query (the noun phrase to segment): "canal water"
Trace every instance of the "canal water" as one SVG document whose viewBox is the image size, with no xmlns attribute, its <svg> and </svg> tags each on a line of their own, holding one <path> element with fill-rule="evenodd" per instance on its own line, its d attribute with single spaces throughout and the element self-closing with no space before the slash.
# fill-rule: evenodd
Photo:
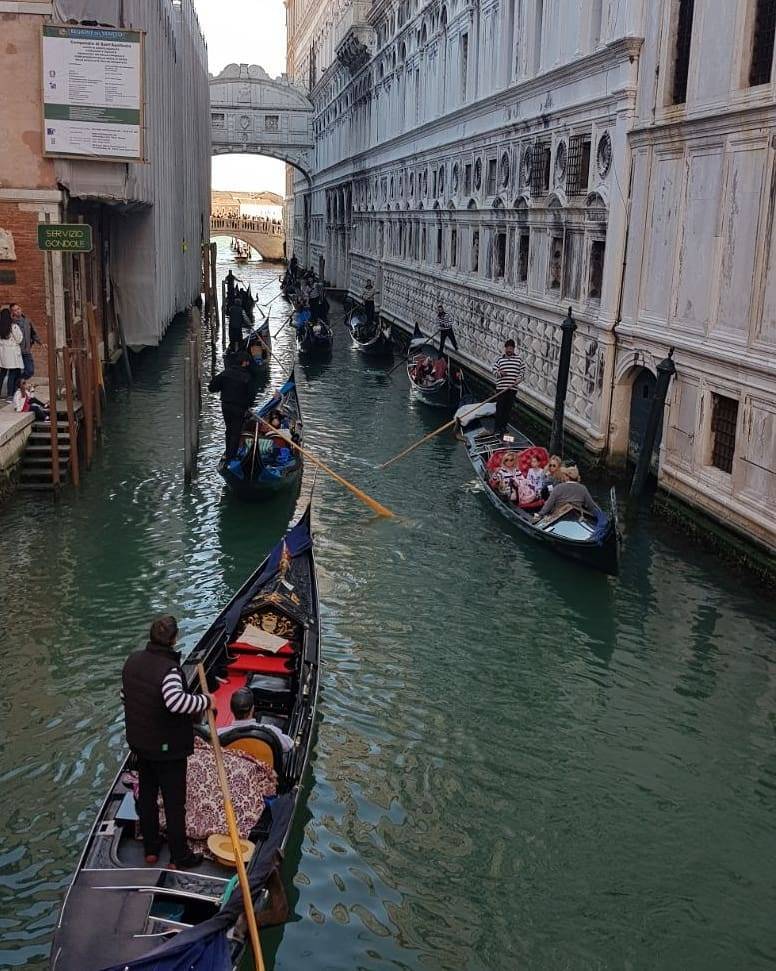
<svg viewBox="0 0 776 971">
<path fill-rule="evenodd" d="M 338 316 L 332 361 L 297 368 L 308 447 L 400 515 L 398 521 L 380 521 L 330 479 L 318 475 L 314 499 L 324 638 L 321 717 L 305 806 L 285 865 L 295 918 L 283 928 L 263 933 L 269 966 L 277 970 L 460 969 L 767 968 L 776 962 L 776 891 L 773 874 L 776 791 L 776 655 L 773 604 L 743 576 L 644 514 L 629 522 L 620 579 L 592 575 L 512 536 L 478 490 L 463 451 L 452 437 L 438 438 L 384 473 L 374 466 L 443 421 L 443 416 L 411 400 L 402 368 L 391 379 L 352 350 Z M 40 495 L 18 495 L 1 510 L 3 686 L 0 709 L 0 967 L 43 969 L 59 907 L 86 834 L 124 750 L 118 687 L 123 659 L 144 641 L 149 619 L 163 610 L 179 616 L 187 650 L 290 522 L 294 502 L 247 506 L 228 495 L 214 468 L 223 443 L 218 400 L 205 395 L 199 473 L 190 491 L 183 490 L 181 383 L 185 327 L 174 326 L 162 345 L 135 360 L 135 386 L 112 392 L 101 446 L 78 494 L 68 490 L 57 504 Z M 267 304 L 278 292 L 276 267 L 237 267 Z M 290 357 L 294 345 L 279 298 L 271 304 L 276 353 Z"/>
</svg>

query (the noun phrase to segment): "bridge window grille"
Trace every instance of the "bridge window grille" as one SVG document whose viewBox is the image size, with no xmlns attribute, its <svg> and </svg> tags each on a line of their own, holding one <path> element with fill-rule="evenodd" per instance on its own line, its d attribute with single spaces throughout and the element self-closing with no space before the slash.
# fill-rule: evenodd
<svg viewBox="0 0 776 971">
<path fill-rule="evenodd" d="M 272 132 L 279 132 L 279 122 L 280 120 L 279 115 L 266 115 L 264 119 L 264 125 L 265 131 Z"/>
<path fill-rule="evenodd" d="M 550 173 L 551 151 L 550 146 L 545 143 L 536 143 L 533 147 L 531 167 L 531 193 L 533 197 L 538 196 L 549 190 L 550 182 Z"/>
<path fill-rule="evenodd" d="M 735 450 L 735 440 L 738 415 L 738 401 L 718 394 L 712 394 L 712 415 L 711 419 L 712 449 L 711 464 L 717 468 L 728 474 L 732 472 L 733 461 Z"/>
<path fill-rule="evenodd" d="M 774 40 L 776 36 L 776 0 L 756 0 L 756 7 L 753 26 L 752 49 L 752 57 L 749 75 L 749 86 L 755 86 L 771 82 L 774 50 Z"/>
<path fill-rule="evenodd" d="M 213 129 L 218 130 L 225 130 L 226 124 L 225 113 L 219 112 L 212 112 L 212 125 Z"/>
<path fill-rule="evenodd" d="M 675 106 L 686 102 L 694 16 L 694 0 L 678 0 L 673 71 L 672 102 Z"/>
</svg>

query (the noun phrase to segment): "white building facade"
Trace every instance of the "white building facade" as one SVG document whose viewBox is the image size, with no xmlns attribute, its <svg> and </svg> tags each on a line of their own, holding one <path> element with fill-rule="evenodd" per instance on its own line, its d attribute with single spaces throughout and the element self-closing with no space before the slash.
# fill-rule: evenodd
<svg viewBox="0 0 776 971">
<path fill-rule="evenodd" d="M 320 266 L 334 285 L 358 294 L 368 276 L 377 282 L 383 316 L 410 329 L 416 319 L 431 333 L 436 303 L 443 302 L 454 318 L 463 361 L 484 375 L 507 337 L 515 337 L 529 369 L 521 397 L 541 414 L 551 414 L 560 341 L 559 326 L 570 306 L 577 324 L 566 411 L 569 430 L 594 453 L 616 460 L 635 456 L 654 390 L 655 366 L 673 345 L 678 376 L 670 394 L 659 466 L 662 482 L 685 498 L 776 550 L 776 525 L 761 514 L 776 499 L 773 322 L 767 262 L 770 220 L 772 81 L 735 86 L 756 38 L 773 31 L 772 0 L 733 0 L 723 5 L 703 0 L 289 0 L 289 74 L 314 101 L 316 146 L 309 178 L 293 176 L 293 249 L 304 264 Z M 710 426 L 729 428 L 732 415 L 737 430 L 751 429 L 751 449 L 741 439 L 730 471 L 708 466 Z M 688 91 L 684 105 L 667 104 L 668 91 L 685 84 Z M 703 301 L 715 300 L 725 323 L 712 323 Z M 723 391 L 739 408 L 715 404 Z M 714 138 L 722 169 L 713 169 Z"/>
</svg>

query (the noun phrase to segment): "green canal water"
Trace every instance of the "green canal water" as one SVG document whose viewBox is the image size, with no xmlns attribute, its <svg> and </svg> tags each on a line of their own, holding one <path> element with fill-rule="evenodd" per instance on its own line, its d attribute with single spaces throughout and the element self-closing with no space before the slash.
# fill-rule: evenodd
<svg viewBox="0 0 776 971">
<path fill-rule="evenodd" d="M 284 928 L 263 933 L 269 964 L 275 971 L 389 969 L 763 969 L 776 963 L 775 811 L 776 807 L 776 653 L 773 602 L 718 558 L 705 554 L 644 513 L 628 523 L 621 575 L 617 581 L 587 573 L 510 535 L 475 485 L 464 452 L 452 437 L 441 437 L 383 474 L 374 465 L 443 421 L 442 415 L 412 401 L 401 368 L 391 380 L 356 354 L 338 322 L 333 360 L 297 371 L 308 445 L 400 515 L 399 521 L 380 521 L 328 478 L 317 477 L 314 506 L 324 632 L 321 715 L 307 798 L 285 861 L 294 917 Z M 251 507 L 230 498 L 214 468 L 223 440 L 218 402 L 205 395 L 199 475 L 189 492 L 182 482 L 182 327 L 174 327 L 160 346 L 136 360 L 136 384 L 112 392 L 102 445 L 78 495 L 70 490 L 59 501 L 19 494 L 1 510 L 3 685 L 0 710 L 0 968 L 44 968 L 58 908 L 97 808 L 124 752 L 118 678 L 125 655 L 143 642 L 150 617 L 165 610 L 180 617 L 186 650 L 284 530 L 295 509 L 292 501 Z M 277 293 L 275 269 L 245 269 L 265 302 Z M 291 353 L 292 335 L 286 328 L 274 342 L 279 353 Z M 285 307 L 273 302 L 274 330 L 281 326 Z"/>
</svg>

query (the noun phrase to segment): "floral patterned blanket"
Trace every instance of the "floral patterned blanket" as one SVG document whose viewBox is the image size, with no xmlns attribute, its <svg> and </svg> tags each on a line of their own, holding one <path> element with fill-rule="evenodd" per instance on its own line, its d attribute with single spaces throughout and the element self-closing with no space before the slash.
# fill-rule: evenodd
<svg viewBox="0 0 776 971">
<path fill-rule="evenodd" d="M 205 842 L 212 833 L 228 833 L 213 749 L 208 742 L 196 737 L 194 753 L 188 758 L 187 773 L 186 823 L 187 835 L 195 851 L 208 853 Z M 271 767 L 249 755 L 239 751 L 223 749 L 225 769 L 240 836 L 246 838 L 262 814 L 265 797 L 275 795 L 277 790 L 277 776 Z M 160 828 L 165 829 L 164 809 L 160 799 Z"/>
</svg>

